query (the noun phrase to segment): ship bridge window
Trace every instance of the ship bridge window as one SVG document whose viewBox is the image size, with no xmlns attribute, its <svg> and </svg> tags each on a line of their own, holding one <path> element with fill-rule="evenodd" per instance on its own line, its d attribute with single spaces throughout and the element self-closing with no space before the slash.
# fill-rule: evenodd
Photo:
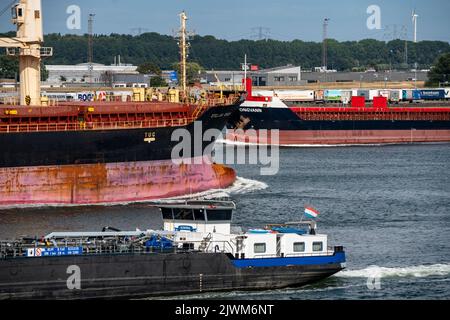
<svg viewBox="0 0 450 320">
<path fill-rule="evenodd" d="M 255 243 L 254 246 L 254 253 L 265 253 L 266 251 L 266 243 Z"/>
<path fill-rule="evenodd" d="M 162 212 L 163 219 L 173 219 L 172 210 L 172 208 L 161 208 L 161 212 Z"/>
<path fill-rule="evenodd" d="M 322 251 L 323 249 L 323 242 L 313 242 L 313 251 Z"/>
<path fill-rule="evenodd" d="M 232 218 L 232 210 L 207 210 L 207 220 L 210 221 L 230 221 Z"/>
<path fill-rule="evenodd" d="M 294 243 L 293 244 L 293 252 L 304 252 L 305 250 L 305 243 L 303 242 L 296 242 Z"/>
<path fill-rule="evenodd" d="M 194 209 L 194 216 L 195 220 L 199 220 L 204 221 L 205 219 L 204 210 L 200 209 Z"/>
<path fill-rule="evenodd" d="M 194 219 L 193 215 L 193 211 L 192 209 L 188 209 L 182 208 L 183 209 L 178 208 L 174 208 L 173 211 L 174 219 L 177 220 L 192 220 Z"/>
</svg>

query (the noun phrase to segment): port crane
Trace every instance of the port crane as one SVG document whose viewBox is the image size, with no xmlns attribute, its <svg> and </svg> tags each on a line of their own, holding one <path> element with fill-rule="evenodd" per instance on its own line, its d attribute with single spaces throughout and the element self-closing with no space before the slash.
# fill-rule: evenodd
<svg viewBox="0 0 450 320">
<path fill-rule="evenodd" d="M 6 38 L 0 38 L 0 47 L 6 48 L 6 54 L 10 56 L 18 56 L 19 60 L 20 80 L 20 105 L 33 105 L 37 106 L 41 105 L 40 83 L 41 77 L 41 58 L 52 56 L 54 49 L 47 47 L 42 47 L 43 41 L 43 36 L 41 0 L 21 0 L 12 2 L 12 23 L 17 26 L 17 32 L 16 37 Z"/>
</svg>

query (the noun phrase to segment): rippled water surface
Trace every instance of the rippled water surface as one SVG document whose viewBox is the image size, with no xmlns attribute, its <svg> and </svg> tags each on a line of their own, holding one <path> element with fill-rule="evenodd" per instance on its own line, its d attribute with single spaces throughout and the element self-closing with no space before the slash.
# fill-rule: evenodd
<svg viewBox="0 0 450 320">
<path fill-rule="evenodd" d="M 258 166 L 240 165 L 234 166 L 240 178 L 235 186 L 224 191 L 230 193 L 239 206 L 233 218 L 236 224 L 248 227 L 261 227 L 266 223 L 280 222 L 300 219 L 304 205 L 311 205 L 320 211 L 319 232 L 328 233 L 333 244 L 345 246 L 347 254 L 347 269 L 322 282 L 299 289 L 291 289 L 257 292 L 238 292 L 184 296 L 178 298 L 265 299 L 384 299 L 450 299 L 450 144 L 427 145 L 311 148 L 286 148 L 280 150 L 280 172 L 274 176 L 260 176 Z M 162 223 L 157 210 L 145 204 L 104 207 L 40 208 L 12 209 L 0 211 L 0 233 L 3 239 L 23 235 L 43 235 L 52 231 L 99 230 L 106 225 L 124 229 L 160 228 Z M 368 281 L 374 277 L 380 281 Z"/>
</svg>

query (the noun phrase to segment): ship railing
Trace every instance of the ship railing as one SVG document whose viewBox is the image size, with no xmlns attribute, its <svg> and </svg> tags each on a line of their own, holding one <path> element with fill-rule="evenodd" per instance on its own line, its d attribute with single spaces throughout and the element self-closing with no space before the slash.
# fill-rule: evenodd
<svg viewBox="0 0 450 320">
<path fill-rule="evenodd" d="M 170 127 L 185 126 L 197 119 L 193 118 L 181 118 L 179 119 L 161 119 L 153 120 L 131 121 L 121 121 L 99 122 L 89 122 L 67 123 L 30 124 L 14 124 L 0 125 L 0 132 L 8 133 L 27 132 L 44 132 L 67 131 L 78 131 L 101 130 L 129 129 L 138 128 L 151 128 Z"/>
<path fill-rule="evenodd" d="M 214 247 L 201 250 L 195 245 L 195 241 L 191 241 L 173 242 L 173 246 L 167 248 L 160 246 L 149 247 L 145 245 L 145 241 L 150 240 L 147 236 L 125 241 L 116 239 L 94 240 L 87 241 L 82 239 L 74 240 L 53 242 L 45 244 L 41 242 L 31 243 L 24 243 L 19 241 L 15 242 L 0 242 L 0 258 L 21 258 L 29 257 L 27 253 L 28 249 L 35 249 L 39 248 L 44 249 L 76 247 L 82 247 L 81 253 L 75 255 L 84 255 L 123 254 L 138 253 L 142 254 L 161 253 L 177 253 L 200 252 L 220 252 L 233 253 L 233 249 L 230 243 L 226 241 L 214 241 Z M 46 255 L 47 258 L 52 255 Z"/>
<path fill-rule="evenodd" d="M 216 241 L 212 240 L 214 241 L 210 241 L 206 249 L 205 248 L 205 252 L 214 252 L 229 253 L 234 254 L 235 252 L 235 250 L 232 244 L 228 241 Z"/>
<path fill-rule="evenodd" d="M 239 99 L 239 97 L 228 97 L 224 98 L 210 98 L 202 100 L 200 100 L 198 104 L 201 106 L 213 107 L 218 106 L 222 106 L 235 104 Z"/>
</svg>

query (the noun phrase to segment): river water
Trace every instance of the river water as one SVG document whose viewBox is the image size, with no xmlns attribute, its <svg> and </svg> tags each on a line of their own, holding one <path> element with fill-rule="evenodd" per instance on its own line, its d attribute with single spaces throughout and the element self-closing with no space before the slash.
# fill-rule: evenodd
<svg viewBox="0 0 450 320">
<path fill-rule="evenodd" d="M 319 232 L 328 234 L 333 245 L 344 245 L 347 255 L 347 269 L 319 283 L 301 288 L 254 292 L 207 293 L 197 295 L 174 297 L 170 299 L 450 299 L 450 144 L 418 144 L 385 146 L 347 147 L 286 148 L 280 149 L 280 168 L 278 174 L 271 176 L 261 176 L 259 165 L 234 165 L 240 178 L 237 183 L 229 189 L 209 192 L 228 192 L 237 203 L 237 209 L 234 216 L 234 223 L 246 227 L 261 227 L 268 223 L 297 220 L 302 216 L 304 205 L 311 205 L 320 211 L 318 222 Z M 52 231 L 96 231 L 107 225 L 123 229 L 135 229 L 159 228 L 163 225 L 158 211 L 145 204 L 132 205 L 40 208 L 17 208 L 0 211 L 0 234 L 2 238 L 10 238 L 22 235 L 43 235 Z"/>
</svg>

